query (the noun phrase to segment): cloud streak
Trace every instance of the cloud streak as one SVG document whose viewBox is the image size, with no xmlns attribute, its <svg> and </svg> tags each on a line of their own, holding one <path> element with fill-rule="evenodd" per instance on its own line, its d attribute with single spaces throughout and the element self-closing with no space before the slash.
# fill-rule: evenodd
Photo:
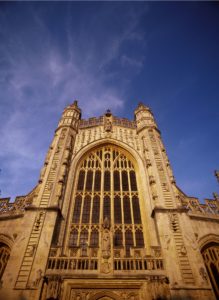
<svg viewBox="0 0 219 300">
<path fill-rule="evenodd" d="M 123 12 L 122 17 L 123 25 L 113 27 L 113 21 L 120 22 L 118 14 L 115 18 L 115 11 L 120 7 L 116 4 L 110 6 L 108 10 L 99 6 L 95 13 L 88 15 L 86 10 L 80 13 L 81 19 L 77 19 L 77 14 L 74 10 L 80 10 L 79 4 L 67 3 L 60 8 L 59 20 L 53 20 L 54 8 L 50 5 L 31 4 L 25 5 L 21 3 L 7 6 L 0 13 L 0 35 L 1 39 L 0 54 L 0 94 L 1 100 L 0 104 L 2 124 L 0 129 L 1 139 L 1 167 L 3 171 L 0 180 L 4 176 L 1 186 L 3 196 L 14 195 L 26 192 L 36 179 L 54 129 L 64 107 L 75 99 L 79 99 L 79 103 L 85 117 L 102 114 L 108 107 L 115 111 L 124 109 L 126 94 L 124 87 L 140 70 L 143 66 L 143 55 L 141 60 L 129 55 L 124 49 L 127 44 L 137 43 L 143 40 L 143 34 L 138 27 L 139 21 L 146 11 L 128 9 Z M 101 23 L 110 27 L 105 37 L 106 28 L 101 28 Z M 34 172 L 32 181 L 25 176 Z M 19 178 L 27 182 L 26 186 Z M 129 70 L 125 69 L 128 65 Z"/>
</svg>

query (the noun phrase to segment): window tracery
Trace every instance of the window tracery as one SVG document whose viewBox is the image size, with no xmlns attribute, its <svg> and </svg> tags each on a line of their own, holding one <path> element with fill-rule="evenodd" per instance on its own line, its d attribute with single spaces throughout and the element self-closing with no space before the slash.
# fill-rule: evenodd
<svg viewBox="0 0 219 300">
<path fill-rule="evenodd" d="M 69 245 L 81 247 L 84 257 L 88 247 L 98 248 L 100 243 L 100 232 L 104 219 L 107 218 L 113 231 L 113 243 L 114 247 L 120 247 L 124 248 L 126 252 L 126 256 L 130 256 L 130 248 L 134 247 L 143 248 L 144 244 L 143 230 L 141 224 L 141 216 L 138 192 L 138 188 L 135 169 L 131 159 L 128 158 L 121 149 L 113 146 L 103 146 L 92 151 L 86 156 L 79 166 L 77 183 L 77 187 L 72 215 L 72 228 L 78 225 L 78 229 L 71 231 L 69 239 Z"/>
<path fill-rule="evenodd" d="M 219 244 L 214 243 L 210 243 L 212 244 L 208 244 L 202 251 L 202 254 L 206 267 L 211 283 L 217 299 L 219 298 Z"/>
<path fill-rule="evenodd" d="M 8 246 L 3 243 L 0 243 L 0 281 L 2 277 L 6 266 L 10 256 L 10 250 Z"/>
</svg>

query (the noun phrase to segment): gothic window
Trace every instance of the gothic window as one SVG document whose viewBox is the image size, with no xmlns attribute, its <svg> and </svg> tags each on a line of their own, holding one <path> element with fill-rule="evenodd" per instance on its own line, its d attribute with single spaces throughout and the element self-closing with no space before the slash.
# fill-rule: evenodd
<svg viewBox="0 0 219 300">
<path fill-rule="evenodd" d="M 117 171 L 114 171 L 114 191 L 120 191 L 120 180 L 119 171 L 115 170 Z"/>
<path fill-rule="evenodd" d="M 127 171 L 122 171 L 122 185 L 123 191 L 128 191 L 128 176 Z"/>
<path fill-rule="evenodd" d="M 125 196 L 123 200 L 123 204 L 124 218 L 124 223 L 130 224 L 132 223 L 131 216 L 130 201 L 129 197 L 127 196 Z"/>
<path fill-rule="evenodd" d="M 140 224 L 141 222 L 141 216 L 140 212 L 139 201 L 138 197 L 134 196 L 133 195 L 132 202 L 133 207 L 134 223 L 136 224 Z"/>
<path fill-rule="evenodd" d="M 109 171 L 105 171 L 104 176 L 104 190 L 106 191 L 110 191 L 110 172 Z"/>
<path fill-rule="evenodd" d="M 75 200 L 75 204 L 73 216 L 73 223 L 79 223 L 80 217 L 81 207 L 82 199 L 80 195 L 78 195 Z"/>
<path fill-rule="evenodd" d="M 111 214 L 110 199 L 110 197 L 109 196 L 105 196 L 104 199 L 103 215 L 103 220 L 107 217 L 110 222 Z"/>
<path fill-rule="evenodd" d="M 126 247 L 127 247 L 129 248 L 134 246 L 133 238 L 133 234 L 131 230 L 127 229 L 129 230 L 126 230 L 125 235 L 125 241 Z"/>
<path fill-rule="evenodd" d="M 123 246 L 123 236 L 122 231 L 117 229 L 115 232 L 114 237 L 114 245 L 115 247 L 119 247 Z"/>
<path fill-rule="evenodd" d="M 136 229 L 135 235 L 136 243 L 136 247 L 144 247 L 144 242 L 143 233 L 142 231 L 138 229 L 137 231 Z"/>
<path fill-rule="evenodd" d="M 93 171 L 89 170 L 88 170 L 87 174 L 86 187 L 87 192 L 88 191 L 92 190 L 92 186 L 93 176 Z"/>
<path fill-rule="evenodd" d="M 129 257 L 130 255 L 130 248 L 134 246 L 133 235 L 132 231 L 131 230 L 127 230 L 125 233 L 125 240 L 126 252 L 126 256 Z"/>
<path fill-rule="evenodd" d="M 130 172 L 130 176 L 131 190 L 133 191 L 137 191 L 137 186 L 135 172 L 131 170 Z"/>
<path fill-rule="evenodd" d="M 81 231 L 80 238 L 80 245 L 78 246 L 83 247 L 87 246 L 88 240 L 88 231 L 85 229 Z"/>
<path fill-rule="evenodd" d="M 84 223 L 89 223 L 90 211 L 91 201 L 91 197 L 88 195 L 87 195 L 84 200 L 83 210 L 82 221 Z"/>
<path fill-rule="evenodd" d="M 93 200 L 93 204 L 92 217 L 92 223 L 97 224 L 95 223 L 99 223 L 100 209 L 100 200 L 99 196 L 95 196 Z"/>
<path fill-rule="evenodd" d="M 212 243 L 208 245 L 202 250 L 202 254 L 206 267 L 211 283 L 217 299 L 219 299 L 219 244 L 213 243 Z"/>
<path fill-rule="evenodd" d="M 10 256 L 10 250 L 8 246 L 2 243 L 0 243 L 0 281 L 2 277 L 6 266 Z"/>
<path fill-rule="evenodd" d="M 94 247 L 98 247 L 99 243 L 99 232 L 97 230 L 93 230 L 91 233 L 90 242 L 90 246 Z"/>
<path fill-rule="evenodd" d="M 104 219 L 107 217 L 109 225 L 111 228 L 113 243 L 115 247 L 124 247 L 127 256 L 130 256 L 130 249 L 135 246 L 138 247 L 144 247 L 143 230 L 136 230 L 136 225 L 141 225 L 141 215 L 139 201 L 137 178 L 135 168 L 132 160 L 128 158 L 128 154 L 120 148 L 115 146 L 107 145 L 95 149 L 86 155 L 79 166 L 78 175 L 78 181 L 76 184 L 77 188 L 74 200 L 72 216 L 72 228 L 78 227 L 69 233 L 69 246 L 79 246 L 84 256 L 89 247 L 98 247 L 102 244 L 100 240 Z"/>
<path fill-rule="evenodd" d="M 96 191 L 100 191 L 101 185 L 101 173 L 98 169 L 95 174 L 95 181 L 94 190 Z"/>
<path fill-rule="evenodd" d="M 122 219 L 121 204 L 121 198 L 118 196 L 117 195 L 114 199 L 114 220 L 115 224 L 122 223 Z"/>
<path fill-rule="evenodd" d="M 69 246 L 72 247 L 77 246 L 78 235 L 78 231 L 75 229 L 70 233 Z"/>
<path fill-rule="evenodd" d="M 79 174 L 78 185 L 77 189 L 79 190 L 83 190 L 84 184 L 85 173 L 84 170 L 81 170 Z"/>
</svg>

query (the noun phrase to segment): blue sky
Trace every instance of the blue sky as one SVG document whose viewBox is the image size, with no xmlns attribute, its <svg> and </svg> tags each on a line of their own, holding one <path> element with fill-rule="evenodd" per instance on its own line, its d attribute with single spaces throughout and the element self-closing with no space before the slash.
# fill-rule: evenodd
<svg viewBox="0 0 219 300">
<path fill-rule="evenodd" d="M 1 117 L 0 136 L 0 185 L 2 197 L 21 195 L 28 193 L 36 184 L 47 150 L 64 107 L 77 98 L 84 118 L 102 115 L 108 107 L 115 115 L 133 119 L 133 112 L 139 101 L 143 102 L 153 110 L 165 144 L 178 186 L 187 194 L 201 198 L 211 198 L 213 190 L 218 192 L 218 186 L 212 172 L 218 167 L 219 139 L 218 140 L 219 125 L 219 6 L 217 2 L 0 2 L 0 113 Z"/>
</svg>

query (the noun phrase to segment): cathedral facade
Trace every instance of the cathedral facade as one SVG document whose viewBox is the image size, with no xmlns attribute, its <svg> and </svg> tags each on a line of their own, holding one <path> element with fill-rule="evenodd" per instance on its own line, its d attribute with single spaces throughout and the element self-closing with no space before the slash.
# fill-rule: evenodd
<svg viewBox="0 0 219 300">
<path fill-rule="evenodd" d="M 48 151 L 37 185 L 28 195 L 16 198 L 15 203 L 10 203 L 8 198 L 0 199 L 0 300 L 108 300 L 203 299 L 208 300 L 219 299 L 219 201 L 216 193 L 214 199 L 207 199 L 204 204 L 199 203 L 198 199 L 185 195 L 176 184 L 168 158 L 162 141 L 160 132 L 150 109 L 141 103 L 136 108 L 133 121 L 116 117 L 108 110 L 102 117 L 85 120 L 81 119 L 81 111 L 76 101 L 65 108 Z"/>
</svg>

